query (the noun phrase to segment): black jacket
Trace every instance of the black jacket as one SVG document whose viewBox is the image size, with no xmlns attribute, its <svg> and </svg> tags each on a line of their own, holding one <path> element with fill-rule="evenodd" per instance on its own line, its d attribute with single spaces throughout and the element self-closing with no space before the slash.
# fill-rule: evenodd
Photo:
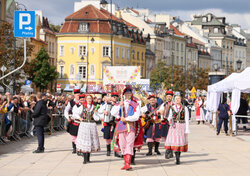
<svg viewBox="0 0 250 176">
<path fill-rule="evenodd" d="M 240 101 L 240 106 L 238 112 L 237 111 L 236 115 L 247 115 L 248 108 L 249 110 L 248 104 L 246 100 L 241 98 Z"/>
<path fill-rule="evenodd" d="M 45 101 L 41 100 L 37 102 L 34 108 L 33 119 L 34 117 L 34 122 L 33 122 L 35 126 L 42 126 L 42 127 L 46 126 L 49 122 L 49 116 L 47 114 L 47 107 L 44 102 Z"/>
</svg>

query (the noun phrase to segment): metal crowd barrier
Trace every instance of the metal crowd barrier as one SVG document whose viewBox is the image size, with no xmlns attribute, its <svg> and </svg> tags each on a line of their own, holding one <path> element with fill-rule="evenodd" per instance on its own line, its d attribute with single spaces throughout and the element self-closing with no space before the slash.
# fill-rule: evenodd
<svg viewBox="0 0 250 176">
<path fill-rule="evenodd" d="M 12 130 L 9 136 L 10 137 L 14 140 L 16 141 L 20 141 L 21 139 L 21 137 L 27 137 L 29 138 L 33 135 L 29 134 L 32 132 L 33 128 L 32 129 L 33 123 L 30 118 L 29 115 L 31 114 L 27 114 L 30 112 L 22 112 L 22 114 L 17 114 L 13 112 L 11 113 L 9 113 L 12 125 Z M 54 114 L 51 114 L 51 120 L 49 124 L 45 127 L 45 131 L 47 129 L 50 133 L 50 135 L 52 135 L 54 131 L 59 131 L 64 130 L 65 122 L 64 116 L 63 115 L 63 111 L 60 111 Z M 2 143 L 3 144 L 7 142 L 3 139 L 6 137 L 6 126 L 5 121 L 4 114 L 0 114 L 0 143 Z"/>
</svg>

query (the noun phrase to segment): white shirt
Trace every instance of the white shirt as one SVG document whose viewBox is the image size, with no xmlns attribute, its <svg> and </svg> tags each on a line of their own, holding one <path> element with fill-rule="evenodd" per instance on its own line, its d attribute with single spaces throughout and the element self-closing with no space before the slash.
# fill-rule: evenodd
<svg viewBox="0 0 250 176">
<path fill-rule="evenodd" d="M 81 104 L 79 107 L 76 105 L 74 105 L 72 109 L 72 119 L 80 119 L 82 115 L 83 111 L 83 107 Z"/>
<path fill-rule="evenodd" d="M 185 133 L 190 133 L 189 128 L 189 112 L 187 107 L 185 107 L 185 120 L 186 128 Z M 173 114 L 172 116 L 173 113 L 171 108 L 169 112 L 168 120 L 171 124 L 171 121 L 173 124 L 172 118 L 173 120 Z M 177 106 L 175 105 L 174 104 L 173 108 L 177 113 L 178 111 L 177 110 Z"/>
<path fill-rule="evenodd" d="M 134 115 L 126 117 L 126 121 L 133 122 L 138 121 L 141 113 L 140 114 L 141 110 L 139 104 L 136 109 L 136 112 L 134 112 Z M 119 105 L 117 105 L 113 107 L 111 111 L 111 115 L 113 115 L 116 119 L 120 119 L 120 112 L 121 106 Z M 127 113 L 129 109 L 129 105 L 131 100 L 125 100 L 124 103 L 125 110 L 126 112 L 124 113 Z"/>
</svg>

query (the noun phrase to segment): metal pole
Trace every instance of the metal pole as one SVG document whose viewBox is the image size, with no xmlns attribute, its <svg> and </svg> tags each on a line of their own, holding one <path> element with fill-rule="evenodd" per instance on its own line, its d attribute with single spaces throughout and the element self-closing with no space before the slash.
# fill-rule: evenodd
<svg viewBox="0 0 250 176">
<path fill-rule="evenodd" d="M 86 89 L 86 93 L 88 93 L 88 70 L 89 60 L 88 62 L 89 56 L 89 35 L 88 33 L 87 44 L 87 71 L 86 69 L 87 73 L 87 82 Z"/>
<path fill-rule="evenodd" d="M 13 93 L 15 96 L 16 92 L 16 74 L 14 71 L 13 78 Z M 16 69 L 16 39 L 14 36 L 14 69 Z"/>
<path fill-rule="evenodd" d="M 173 66 L 174 58 L 174 54 L 172 52 L 172 57 L 171 70 L 171 88 L 173 91 Z"/>
<path fill-rule="evenodd" d="M 111 2 L 111 14 L 110 12 L 111 20 L 111 66 L 113 66 L 113 27 L 112 14 L 112 0 L 110 0 Z"/>
<path fill-rule="evenodd" d="M 226 58 L 226 76 L 228 76 L 228 55 Z"/>
<path fill-rule="evenodd" d="M 26 40 L 24 37 L 24 60 L 21 66 L 12 71 L 5 75 L 0 78 L 1 81 L 3 79 L 14 73 L 20 69 L 25 65 L 26 61 Z"/>
</svg>

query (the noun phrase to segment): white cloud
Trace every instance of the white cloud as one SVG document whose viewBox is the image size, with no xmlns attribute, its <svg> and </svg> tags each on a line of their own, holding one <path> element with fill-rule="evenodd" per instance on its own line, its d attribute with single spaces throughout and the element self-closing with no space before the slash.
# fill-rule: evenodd
<svg viewBox="0 0 250 176">
<path fill-rule="evenodd" d="M 193 14 L 197 14 L 196 15 L 200 14 L 213 13 L 215 16 L 226 17 L 226 22 L 230 24 L 239 24 L 244 29 L 250 29 L 250 13 L 229 13 L 224 11 L 220 9 L 207 9 L 206 10 L 184 11 L 186 10 L 173 10 L 165 12 L 161 11 L 156 13 L 165 13 L 169 14 L 173 16 L 180 17 L 180 19 L 185 20 L 191 20 L 190 16 Z"/>
</svg>

